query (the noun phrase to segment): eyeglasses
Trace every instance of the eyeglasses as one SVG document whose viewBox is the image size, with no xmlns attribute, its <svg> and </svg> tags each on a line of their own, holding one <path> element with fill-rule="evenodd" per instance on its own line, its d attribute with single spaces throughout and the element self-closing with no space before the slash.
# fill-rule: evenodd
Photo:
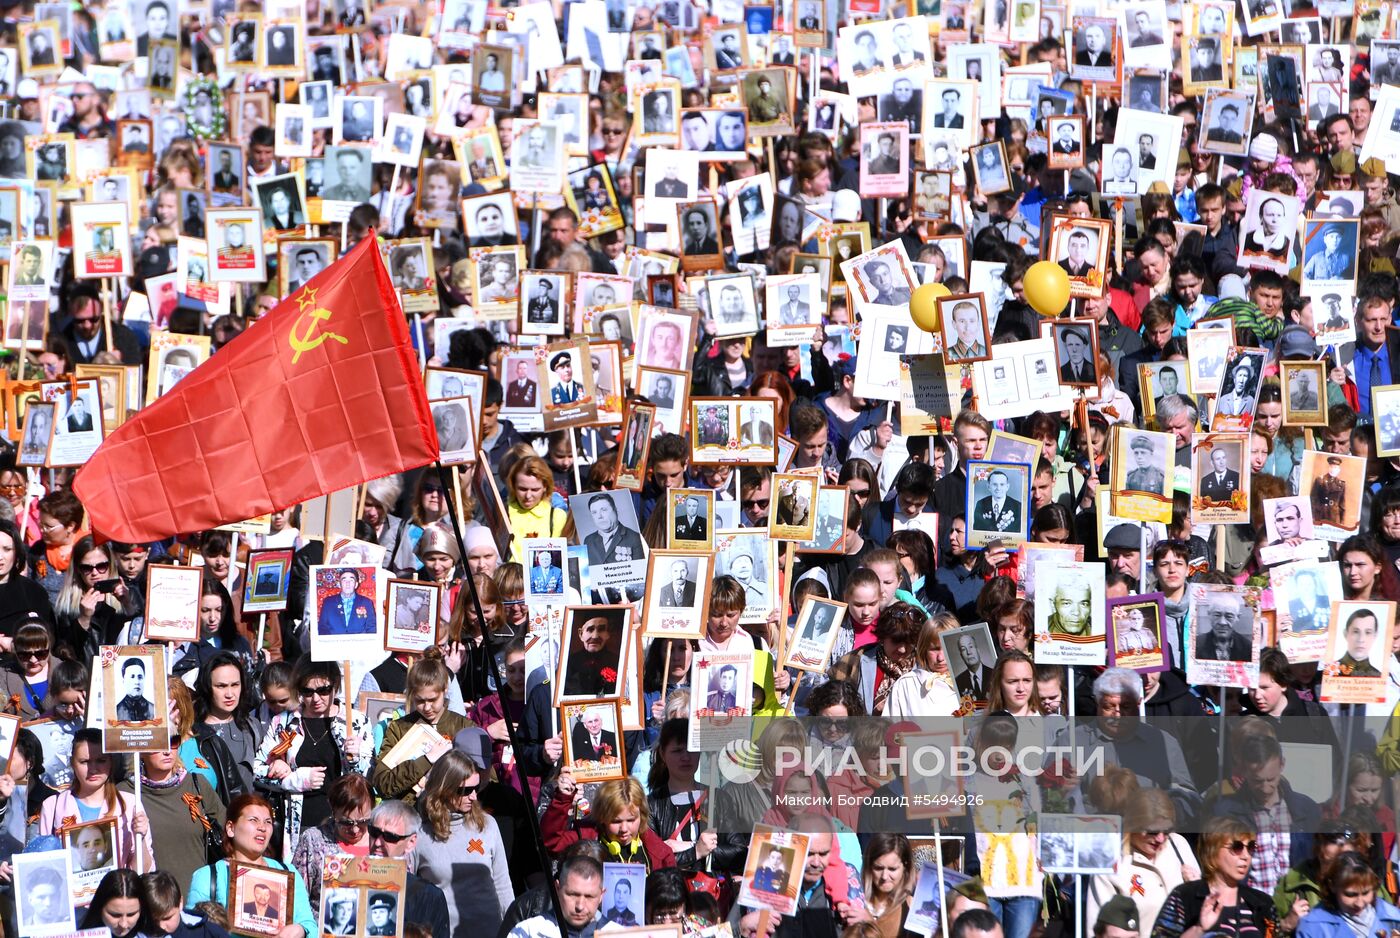
<svg viewBox="0 0 1400 938">
<path fill-rule="evenodd" d="M 80 572 L 87 573 L 104 573 L 108 571 L 110 567 L 109 562 L 104 561 L 94 564 L 86 564 L 80 563 L 79 568 Z"/>
<path fill-rule="evenodd" d="M 1246 852 L 1250 854 L 1257 852 L 1258 845 L 1256 840 L 1244 841 L 1235 840 L 1229 843 L 1227 847 L 1232 854 L 1241 855 Z"/>
<path fill-rule="evenodd" d="M 48 658 L 50 654 L 49 648 L 34 650 L 15 650 L 15 657 L 20 660 L 30 659 L 39 660 L 44 660 Z"/>
<path fill-rule="evenodd" d="M 659 911 L 653 914 L 653 919 L 655 924 L 679 923 L 684 919 L 684 910 L 668 910 L 666 911 Z"/>
<path fill-rule="evenodd" d="M 362 818 L 354 818 L 343 817 L 339 818 L 335 818 L 335 824 L 342 829 L 363 828 L 369 825 L 370 820 L 368 817 Z"/>
<path fill-rule="evenodd" d="M 300 689 L 300 696 L 305 697 L 317 696 L 320 697 L 328 697 L 332 695 L 333 691 L 333 685 L 327 684 L 314 687 L 304 687 Z"/>
<path fill-rule="evenodd" d="M 0 484 L 0 492 L 23 492 L 27 487 L 25 483 L 21 482 L 20 483 Z"/>
<path fill-rule="evenodd" d="M 371 824 L 368 829 L 371 839 L 379 839 L 389 844 L 398 844 L 410 838 L 413 834 L 399 834 L 390 832 Z"/>
<path fill-rule="evenodd" d="M 460 785 L 457 789 L 459 797 L 466 797 L 477 793 L 481 786 L 479 782 L 478 784 L 464 785 Z"/>
</svg>

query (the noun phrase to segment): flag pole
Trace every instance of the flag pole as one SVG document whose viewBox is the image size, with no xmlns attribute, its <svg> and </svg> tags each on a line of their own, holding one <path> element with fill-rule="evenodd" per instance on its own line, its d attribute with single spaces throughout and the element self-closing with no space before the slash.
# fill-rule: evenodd
<svg viewBox="0 0 1400 938">
<path fill-rule="evenodd" d="M 482 627 L 481 631 L 489 658 L 494 663 L 497 657 L 497 649 L 494 634 L 484 614 L 478 592 L 466 561 L 467 551 L 454 497 L 447 497 L 446 501 L 454 535 L 458 544 L 463 565 L 466 572 L 463 578 L 466 582 L 475 614 Z M 524 751 L 519 737 L 518 728 L 506 707 L 502 706 L 502 716 L 516 760 L 521 794 L 533 810 L 526 812 L 532 835 L 540 847 L 542 859 L 548 860 L 548 852 L 544 844 L 536 807 L 529 790 L 527 770 L 521 757 Z M 561 929 L 566 927 L 561 903 L 555 889 L 549 888 L 551 904 Z M 435 464 L 437 474 L 445 492 L 449 491 L 449 474 L 439 460 Z M 504 692 L 497 674 L 498 692 Z"/>
</svg>

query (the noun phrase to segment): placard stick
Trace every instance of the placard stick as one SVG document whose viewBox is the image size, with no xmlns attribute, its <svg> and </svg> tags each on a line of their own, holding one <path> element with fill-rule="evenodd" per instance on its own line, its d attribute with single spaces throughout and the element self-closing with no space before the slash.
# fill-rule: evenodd
<svg viewBox="0 0 1400 938">
<path fill-rule="evenodd" d="M 941 839 L 941 818 L 933 818 L 935 846 L 935 856 L 938 882 L 937 886 L 939 898 L 941 926 L 940 935 L 944 938 L 950 934 L 949 925 Z"/>
<path fill-rule="evenodd" d="M 29 317 L 27 309 L 27 301 L 20 304 L 23 310 L 21 318 L 21 338 L 19 359 L 21 364 L 17 374 L 17 380 L 23 380 L 23 362 L 27 349 L 29 330 Z M 5 308 L 7 315 L 10 311 L 10 303 L 7 299 Z"/>
<path fill-rule="evenodd" d="M 385 212 L 388 219 L 392 222 L 397 202 L 399 197 L 397 191 L 401 166 L 395 162 L 388 195 Z"/>
<path fill-rule="evenodd" d="M 144 813 L 142 798 L 140 754 L 136 753 L 133 757 L 136 763 L 134 773 L 134 799 L 137 812 Z M 136 872 L 139 875 L 144 873 L 144 845 L 145 835 L 137 834 L 135 838 L 136 842 L 135 851 Z"/>
<path fill-rule="evenodd" d="M 254 649 L 254 658 L 262 651 L 264 645 L 267 617 L 267 613 L 261 613 L 259 617 L 259 624 L 257 636 L 257 643 Z"/>
<path fill-rule="evenodd" d="M 775 644 L 777 651 L 777 657 L 775 661 L 775 668 L 784 659 L 787 646 L 787 623 L 791 613 L 792 581 L 793 569 L 795 558 L 795 541 L 787 540 L 782 587 L 783 591 L 783 597 L 781 606 L 782 614 L 778 623 L 778 632 Z"/>
<path fill-rule="evenodd" d="M 572 461 L 572 472 L 575 484 L 575 492 L 583 492 L 583 488 L 581 482 L 581 475 L 579 465 L 579 451 L 575 435 L 575 429 L 570 428 L 567 432 L 573 458 Z"/>
<path fill-rule="evenodd" d="M 106 351 L 110 353 L 114 351 L 111 316 L 111 292 L 113 288 L 111 278 L 103 278 L 102 301 L 102 310 L 105 344 Z"/>
<path fill-rule="evenodd" d="M 800 671 L 796 680 L 789 691 L 787 702 L 784 708 L 784 716 L 790 716 L 793 714 L 795 706 L 795 700 L 805 677 L 808 672 Z"/>
<path fill-rule="evenodd" d="M 1221 685 L 1220 690 L 1219 714 L 1220 718 L 1218 754 L 1218 778 L 1224 778 L 1225 762 L 1225 748 L 1227 744 L 1226 729 L 1226 688 Z"/>
<path fill-rule="evenodd" d="M 666 641 L 664 656 L 663 679 L 661 689 L 660 700 L 664 711 L 668 688 L 672 649 L 671 641 L 667 637 L 660 640 Z M 650 715 L 644 714 L 645 719 Z"/>
</svg>

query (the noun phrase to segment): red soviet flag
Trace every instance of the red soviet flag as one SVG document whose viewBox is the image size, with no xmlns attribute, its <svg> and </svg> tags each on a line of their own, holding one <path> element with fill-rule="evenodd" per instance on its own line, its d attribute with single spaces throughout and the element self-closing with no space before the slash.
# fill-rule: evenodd
<svg viewBox="0 0 1400 938">
<path fill-rule="evenodd" d="M 112 433 L 76 476 L 72 487 L 87 508 L 93 532 L 109 539 L 141 543 L 251 518 L 366 481 L 433 462 L 439 456 L 436 435 L 406 321 L 372 234 L 179 382 L 177 386 Z"/>
</svg>

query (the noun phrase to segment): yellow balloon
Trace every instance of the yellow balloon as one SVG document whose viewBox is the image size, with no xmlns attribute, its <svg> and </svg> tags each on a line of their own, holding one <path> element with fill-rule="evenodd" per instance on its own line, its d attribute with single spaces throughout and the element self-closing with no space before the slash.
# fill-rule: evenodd
<svg viewBox="0 0 1400 938">
<path fill-rule="evenodd" d="M 1041 316 L 1050 317 L 1058 316 L 1068 304 L 1070 297 L 1070 284 L 1067 272 L 1055 262 L 1044 260 L 1033 264 L 1026 273 L 1023 282 L 1026 300 Z"/>
<path fill-rule="evenodd" d="M 925 332 L 934 333 L 939 332 L 940 324 L 936 300 L 941 297 L 950 295 L 950 291 L 944 284 L 935 282 L 920 285 L 912 293 L 910 304 L 911 315 L 916 325 Z"/>
</svg>

